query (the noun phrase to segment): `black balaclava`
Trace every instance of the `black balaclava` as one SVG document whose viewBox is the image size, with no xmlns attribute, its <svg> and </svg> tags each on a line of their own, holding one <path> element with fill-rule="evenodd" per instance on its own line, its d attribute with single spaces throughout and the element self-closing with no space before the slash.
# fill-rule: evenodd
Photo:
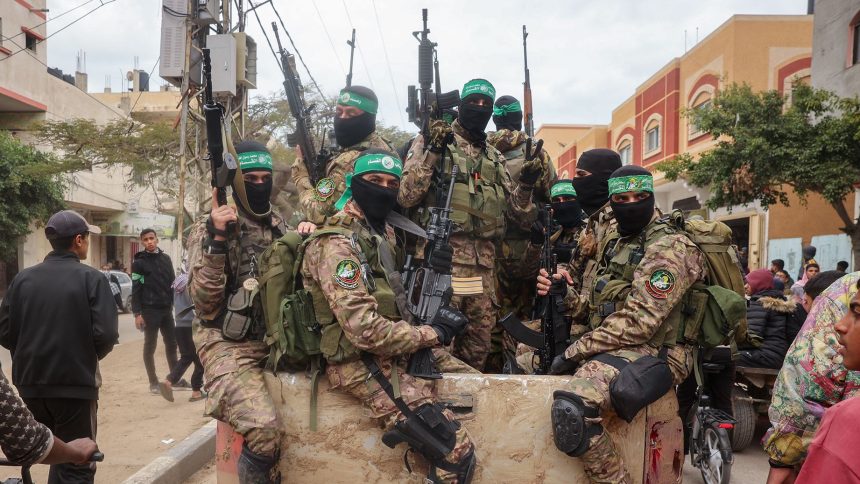
<svg viewBox="0 0 860 484">
<path fill-rule="evenodd" d="M 638 234 L 648 225 L 654 216 L 655 202 L 653 191 L 647 191 L 651 195 L 646 199 L 631 203 L 618 203 L 610 201 L 614 216 L 618 225 L 618 232 L 622 237 L 626 237 Z M 613 172 L 609 178 L 618 178 L 644 176 L 652 177 L 651 173 L 646 169 L 638 166 L 633 166 L 627 165 Z"/>
<path fill-rule="evenodd" d="M 574 178 L 573 185 L 578 195 L 578 199 L 584 211 L 590 216 L 607 203 L 609 198 L 607 182 L 611 174 L 622 166 L 620 156 L 614 151 L 607 149 L 594 149 L 583 152 L 577 163 L 577 169 L 582 169 L 590 172 L 591 176 Z"/>
<path fill-rule="evenodd" d="M 477 106 L 469 103 L 480 96 L 490 100 L 492 103 L 492 99 L 485 95 L 481 94 L 470 94 L 461 100 L 458 112 L 458 119 L 459 123 L 467 133 L 470 141 L 477 142 L 481 142 L 486 140 L 486 133 L 485 131 L 493 112 L 492 105 L 483 106 Z"/>
<path fill-rule="evenodd" d="M 583 215 L 580 203 L 573 193 L 562 193 L 552 197 L 551 204 L 554 221 L 565 229 L 569 229 L 579 227 L 583 221 Z M 572 184 L 572 180 L 566 179 L 560 179 L 553 184 L 554 188 L 560 185 Z M 570 200 L 562 202 L 558 201 L 562 195 L 570 197 L 575 197 Z"/>
<path fill-rule="evenodd" d="M 243 169 L 243 173 L 255 171 L 264 171 L 272 173 L 272 167 L 271 156 L 268 149 L 261 143 L 251 140 L 240 141 L 235 147 L 236 152 L 239 156 L 239 164 Z M 273 183 L 271 176 L 265 183 L 254 183 L 244 182 L 244 186 L 249 207 L 255 213 L 250 215 L 256 215 L 260 216 L 268 214 L 271 208 L 270 201 Z M 260 158 L 249 161 L 243 161 L 242 153 L 257 153 L 264 154 Z M 233 196 L 237 206 L 242 207 L 241 203 L 237 198 L 237 194 L 234 189 Z M 268 155 L 269 160 L 264 160 L 265 155 Z"/>
<path fill-rule="evenodd" d="M 364 174 L 357 176 L 352 176 L 350 185 L 353 199 L 362 211 L 369 225 L 380 234 L 384 233 L 385 221 L 388 215 L 395 208 L 399 190 L 379 186 L 362 178 Z M 397 156 L 384 150 L 370 149 L 363 152 L 361 156 L 371 154 L 387 154 L 395 158 Z"/>
<path fill-rule="evenodd" d="M 523 112 L 517 99 L 511 96 L 506 95 L 498 98 L 494 104 L 494 113 L 492 118 L 497 130 L 506 129 L 514 131 L 522 131 Z"/>
<path fill-rule="evenodd" d="M 334 119 L 334 127 L 335 137 L 338 145 L 345 148 L 358 144 L 375 131 L 376 125 L 376 114 L 365 112 L 358 116 L 346 119 L 342 119 L 336 116 Z M 374 92 L 369 88 L 362 86 L 353 85 L 343 91 L 355 93 L 376 103 L 378 100 Z"/>
</svg>

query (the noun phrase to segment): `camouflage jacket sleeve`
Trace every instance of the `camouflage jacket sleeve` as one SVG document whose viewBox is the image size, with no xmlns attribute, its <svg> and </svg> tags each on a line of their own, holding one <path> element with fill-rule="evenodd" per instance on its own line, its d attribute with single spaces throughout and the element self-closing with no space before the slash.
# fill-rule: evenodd
<svg viewBox="0 0 860 484">
<path fill-rule="evenodd" d="M 532 194 L 534 190 L 534 185 L 527 185 L 519 182 L 514 185 L 507 170 L 504 170 L 504 175 L 502 180 L 502 184 L 506 199 L 506 216 L 509 221 L 523 230 L 529 230 L 532 224 L 536 220 L 537 214 L 537 207 L 532 201 Z M 498 156 L 503 160 L 502 154 Z"/>
<path fill-rule="evenodd" d="M 325 297 L 334 315 L 348 340 L 359 349 L 383 356 L 407 355 L 425 347 L 431 347 L 437 344 L 438 338 L 435 331 L 429 326 L 414 326 L 403 320 L 395 321 L 385 318 L 377 312 L 377 302 L 373 295 L 368 292 L 361 273 L 362 269 L 357 254 L 346 237 L 339 235 L 326 235 L 314 240 L 307 245 L 302 270 L 303 276 L 313 280 Z M 352 276 L 348 284 L 338 275 L 338 268 L 345 264 L 358 268 L 358 273 Z"/>
<path fill-rule="evenodd" d="M 536 188 L 535 196 L 536 200 L 542 203 L 549 203 L 551 199 L 550 196 L 550 192 L 552 185 L 556 182 L 558 178 L 556 170 L 549 155 L 546 150 L 542 150 L 540 155 L 544 165 L 544 170 Z"/>
<path fill-rule="evenodd" d="M 203 249 L 203 243 L 208 236 L 204 222 L 199 222 L 191 229 L 188 241 L 188 259 L 190 270 L 190 279 L 189 283 L 190 293 L 195 306 L 195 310 L 198 317 L 204 320 L 211 320 L 216 318 L 223 308 L 227 278 L 225 272 L 225 267 L 227 256 L 223 254 L 214 255 L 205 253 Z"/>
<path fill-rule="evenodd" d="M 347 150 L 328 163 L 325 179 L 331 180 L 330 184 L 315 186 L 311 183 L 306 166 L 302 159 L 297 159 L 293 167 L 293 180 L 299 192 L 300 205 L 305 219 L 318 225 L 322 224 L 327 216 L 333 215 L 336 211 L 334 205 L 346 189 L 345 182 L 346 174 L 352 171 L 353 162 L 360 152 L 356 150 Z"/>
<path fill-rule="evenodd" d="M 789 348 L 773 389 L 773 395 L 768 412 L 771 426 L 764 438 L 763 446 L 771 461 L 788 466 L 798 465 L 804 461 L 815 433 L 826 410 L 837 403 L 851 397 L 860 396 L 860 371 L 848 371 L 842 363 L 842 357 L 836 352 L 839 347 L 838 336 L 833 328 L 848 310 L 849 305 L 857 291 L 856 286 L 860 273 L 856 272 L 843 277 L 834 283 L 817 298 L 801 330 Z"/>
<path fill-rule="evenodd" d="M 431 185 L 434 166 L 439 161 L 440 155 L 424 149 L 424 141 L 423 136 L 416 136 L 404 163 L 398 198 L 398 203 L 405 208 L 416 206 L 424 199 Z"/>
<path fill-rule="evenodd" d="M 693 284 L 704 277 L 704 262 L 702 253 L 687 237 L 679 234 L 665 236 L 648 247 L 642 260 L 636 268 L 631 289 L 621 308 L 607 317 L 599 327 L 587 333 L 569 347 L 565 353 L 566 358 L 581 361 L 597 354 L 632 346 L 637 346 L 647 343 L 661 326 L 665 319 Z M 658 275 L 667 276 L 670 282 L 667 288 L 659 288 L 652 285 L 650 281 Z"/>
<path fill-rule="evenodd" d="M 6 457 L 12 464 L 22 466 L 30 466 L 41 462 L 50 452 L 54 443 L 54 438 L 50 430 L 43 424 L 37 421 L 3 374 L 0 371 L 0 405 L 4 409 L 0 418 L 0 447 Z"/>
</svg>

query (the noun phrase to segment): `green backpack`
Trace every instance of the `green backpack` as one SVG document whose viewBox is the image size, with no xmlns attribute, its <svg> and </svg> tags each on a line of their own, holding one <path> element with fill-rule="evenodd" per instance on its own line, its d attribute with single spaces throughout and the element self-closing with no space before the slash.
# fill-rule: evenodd
<svg viewBox="0 0 860 484">
<path fill-rule="evenodd" d="M 722 345 L 731 345 L 735 342 L 744 341 L 747 336 L 746 303 L 744 288 L 744 280 L 736 250 L 732 243 L 732 230 L 725 224 L 719 221 L 687 220 L 679 209 L 671 214 L 671 222 L 690 238 L 704 254 L 707 270 L 706 282 L 694 285 L 692 295 L 697 314 L 687 322 L 683 330 L 683 339 L 694 342 L 706 350 Z"/>
<path fill-rule="evenodd" d="M 345 229 L 333 227 L 317 230 L 305 239 L 295 231 L 290 231 L 277 240 L 261 255 L 259 263 L 261 276 L 259 290 L 266 326 L 266 343 L 270 349 L 267 365 L 272 370 L 286 369 L 290 370 L 319 369 L 322 354 L 320 348 L 321 330 L 314 313 L 311 294 L 303 288 L 301 278 L 301 268 L 305 245 L 319 236 L 331 234 L 349 235 Z"/>
</svg>

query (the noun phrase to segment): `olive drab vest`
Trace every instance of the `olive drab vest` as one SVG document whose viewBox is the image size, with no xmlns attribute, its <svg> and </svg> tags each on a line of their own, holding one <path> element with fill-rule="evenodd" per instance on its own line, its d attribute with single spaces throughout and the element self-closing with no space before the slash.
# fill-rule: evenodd
<svg viewBox="0 0 860 484">
<path fill-rule="evenodd" d="M 661 238 L 667 235 L 677 233 L 676 229 L 661 219 L 648 225 L 641 235 L 623 238 L 613 229 L 600 244 L 599 251 L 602 256 L 600 260 L 593 286 L 590 293 L 589 309 L 590 316 L 589 323 L 592 329 L 599 327 L 605 318 L 622 307 L 631 290 L 635 270 L 644 256 L 647 248 Z M 691 297 L 693 292 L 691 287 L 685 294 L 680 303 L 676 305 L 648 343 L 651 347 L 674 346 L 678 339 L 678 332 L 683 329 L 683 319 L 691 311 L 687 310 L 694 304 Z"/>
<path fill-rule="evenodd" d="M 504 215 L 506 204 L 503 182 L 507 172 L 496 150 L 488 146 L 481 156 L 477 159 L 468 156 L 454 145 L 450 145 L 445 155 L 445 162 L 441 176 L 437 177 L 435 185 L 425 198 L 425 208 L 439 206 L 444 202 L 436 199 L 439 188 L 449 186 L 452 163 L 457 163 L 459 170 L 454 185 L 451 206 L 452 210 L 451 219 L 458 229 L 458 233 L 482 239 L 491 239 L 503 236 L 506 228 Z M 429 220 L 429 211 L 424 209 L 418 224 L 426 226 Z"/>
<path fill-rule="evenodd" d="M 380 245 L 390 243 L 379 235 L 372 235 L 366 228 L 349 216 L 340 215 L 328 218 L 325 225 L 317 230 L 340 234 L 350 240 L 357 252 L 367 290 L 377 301 L 377 311 L 381 316 L 394 320 L 402 319 L 395 300 L 395 294 L 388 279 L 388 275 L 379 257 Z M 309 289 L 312 298 L 314 311 L 317 321 L 321 328 L 320 350 L 328 362 L 336 364 L 358 360 L 361 352 L 348 340 L 330 307 L 325 295 L 321 293 L 318 285 L 311 285 Z"/>
</svg>

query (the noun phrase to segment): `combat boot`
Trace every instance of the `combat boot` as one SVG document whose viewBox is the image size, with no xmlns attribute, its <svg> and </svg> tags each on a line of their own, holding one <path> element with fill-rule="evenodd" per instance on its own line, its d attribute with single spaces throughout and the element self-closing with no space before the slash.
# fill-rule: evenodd
<svg viewBox="0 0 860 484">
<path fill-rule="evenodd" d="M 240 484 L 281 484 L 280 472 L 277 466 L 278 462 L 278 458 L 264 456 L 251 452 L 247 446 L 243 445 L 241 453 L 238 460 L 238 475 Z"/>
</svg>

